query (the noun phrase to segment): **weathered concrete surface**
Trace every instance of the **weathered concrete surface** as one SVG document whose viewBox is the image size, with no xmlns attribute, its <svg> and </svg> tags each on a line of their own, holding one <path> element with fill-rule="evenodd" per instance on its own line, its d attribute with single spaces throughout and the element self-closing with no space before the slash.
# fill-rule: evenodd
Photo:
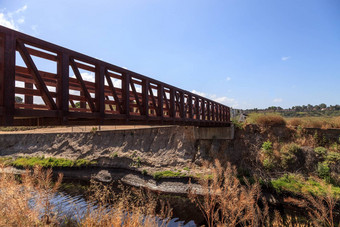
<svg viewBox="0 0 340 227">
<path fill-rule="evenodd" d="M 217 139 L 230 140 L 234 139 L 234 126 L 232 123 L 230 127 L 195 127 L 194 130 L 194 134 L 196 139 L 209 139 L 209 140 L 213 139 Z"/>
</svg>

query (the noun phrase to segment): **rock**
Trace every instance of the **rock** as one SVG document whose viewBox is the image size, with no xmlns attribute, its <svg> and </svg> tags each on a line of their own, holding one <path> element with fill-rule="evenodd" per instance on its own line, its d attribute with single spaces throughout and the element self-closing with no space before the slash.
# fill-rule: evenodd
<svg viewBox="0 0 340 227">
<path fill-rule="evenodd" d="M 100 171 L 94 176 L 93 176 L 95 180 L 102 181 L 100 182 L 108 183 L 112 181 L 112 177 L 110 173 L 108 173 L 110 172 L 106 170 L 102 170 Z"/>
</svg>

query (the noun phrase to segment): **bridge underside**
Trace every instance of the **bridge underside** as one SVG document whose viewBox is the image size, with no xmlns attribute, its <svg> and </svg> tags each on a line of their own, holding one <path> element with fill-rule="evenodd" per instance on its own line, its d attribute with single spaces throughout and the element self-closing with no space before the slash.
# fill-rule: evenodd
<svg viewBox="0 0 340 227">
<path fill-rule="evenodd" d="M 18 126 L 47 125 L 132 125 L 136 124 L 143 125 L 184 125 L 207 126 L 230 126 L 230 111 L 229 107 L 184 90 L 125 69 L 39 39 L 0 26 L 0 125 L 14 125 Z"/>
</svg>

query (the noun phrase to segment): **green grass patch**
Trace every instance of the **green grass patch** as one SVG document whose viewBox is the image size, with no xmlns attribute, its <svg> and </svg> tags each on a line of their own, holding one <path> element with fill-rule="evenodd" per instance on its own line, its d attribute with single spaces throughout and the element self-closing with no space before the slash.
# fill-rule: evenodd
<svg viewBox="0 0 340 227">
<path fill-rule="evenodd" d="M 178 171 L 176 172 L 169 170 L 165 170 L 167 171 L 163 171 L 155 172 L 153 176 L 154 178 L 154 179 L 158 180 L 162 178 L 179 177 L 186 177 L 187 175 L 183 173 L 180 172 L 182 171 Z"/>
<path fill-rule="evenodd" d="M 325 195 L 327 190 L 326 188 L 329 184 L 325 183 L 323 184 L 319 182 L 312 178 L 307 179 L 307 180 L 302 177 L 303 176 L 292 174 L 287 174 L 282 177 L 271 181 L 271 184 L 276 191 L 280 193 L 285 192 L 283 191 L 290 192 L 296 194 L 302 194 L 307 192 L 312 194 L 316 196 L 323 195 Z M 334 197 L 339 199 L 340 197 L 340 187 L 337 187 L 332 185 L 331 188 L 332 193 Z"/>
<path fill-rule="evenodd" d="M 4 165 L 5 166 L 9 166 L 12 162 L 13 161 L 12 157 L 0 157 L 0 164 Z"/>
<path fill-rule="evenodd" d="M 30 168 L 36 166 L 40 166 L 48 168 L 56 168 L 75 167 L 83 167 L 92 165 L 96 164 L 96 162 L 83 159 L 79 159 L 74 161 L 72 160 L 61 158 L 52 158 L 36 157 L 19 157 L 19 158 L 7 162 L 7 165 L 11 165 L 15 167 L 22 168 Z"/>
</svg>

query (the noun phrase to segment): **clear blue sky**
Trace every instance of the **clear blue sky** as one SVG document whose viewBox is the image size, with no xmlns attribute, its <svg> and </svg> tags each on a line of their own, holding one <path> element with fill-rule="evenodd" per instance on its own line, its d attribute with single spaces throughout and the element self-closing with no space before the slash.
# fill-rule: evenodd
<svg viewBox="0 0 340 227">
<path fill-rule="evenodd" d="M 178 0 L 136 0 L 106 1 L 100 0 L 92 1 L 60 0 L 56 1 L 38 0 L 0 0 L 0 24 L 15 28 L 20 31 L 103 60 L 190 91 L 193 91 L 237 108 L 264 108 L 270 106 L 290 107 L 296 105 L 325 103 L 329 105 L 340 104 L 340 0 Z"/>
</svg>

